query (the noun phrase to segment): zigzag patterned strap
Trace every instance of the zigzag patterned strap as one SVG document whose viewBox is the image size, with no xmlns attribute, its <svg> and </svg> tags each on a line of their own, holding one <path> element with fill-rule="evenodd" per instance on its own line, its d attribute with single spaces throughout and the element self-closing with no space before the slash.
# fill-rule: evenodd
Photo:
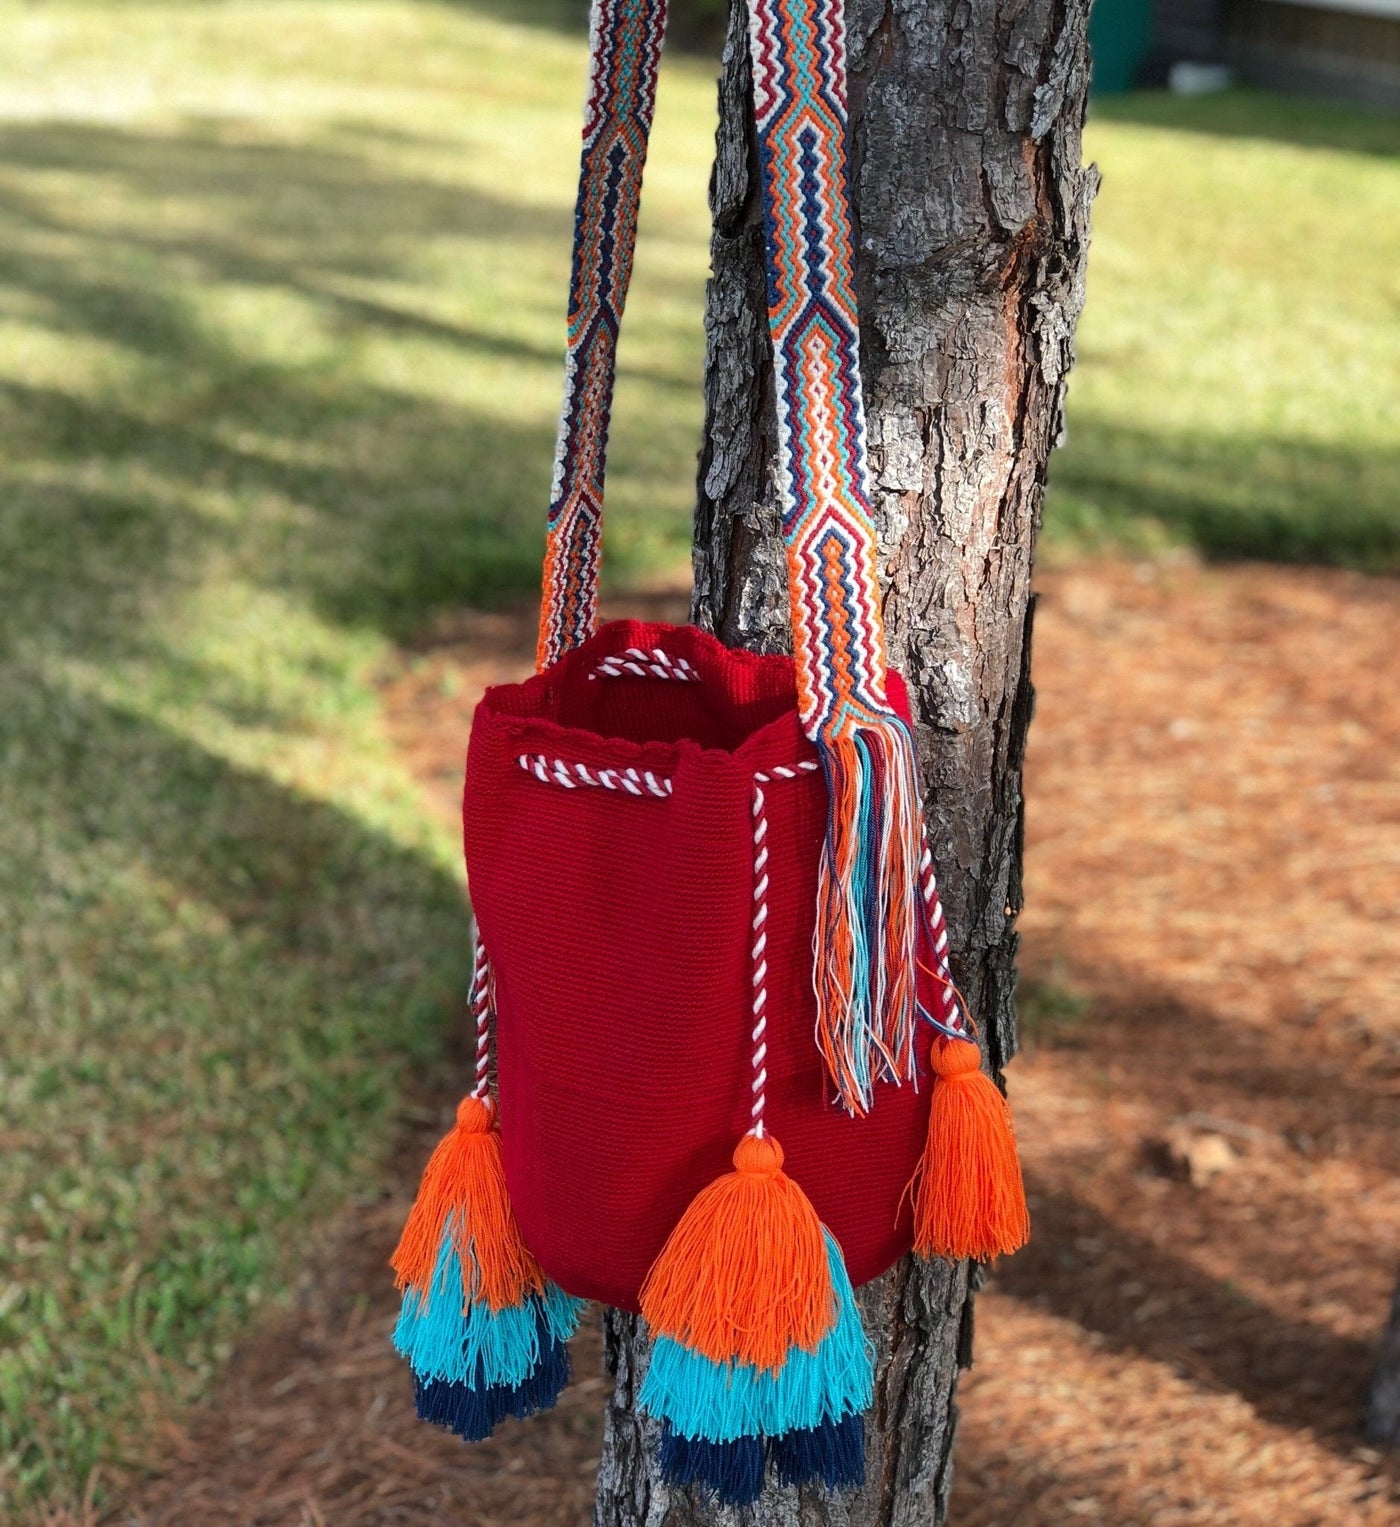
<svg viewBox="0 0 1400 1527">
<path fill-rule="evenodd" d="M 877 574 L 877 547 L 866 460 L 846 159 L 846 66 L 843 0 L 750 0 L 749 31 L 766 228 L 769 308 L 778 404 L 778 459 L 802 722 L 819 749 L 831 804 L 820 874 L 814 977 L 818 1002 L 818 1040 L 840 1099 L 855 1114 L 869 1109 L 875 1080 L 909 1078 L 914 1071 L 916 937 L 925 913 L 919 890 L 920 813 L 912 738 L 886 697 L 887 662 Z M 538 660 L 543 668 L 592 633 L 595 621 L 605 456 L 617 338 L 632 260 L 641 182 L 665 21 L 666 0 L 592 0 L 591 73 L 576 221 L 565 394 L 549 520 Z"/>
<path fill-rule="evenodd" d="M 641 184 L 655 102 L 658 67 L 666 22 L 667 0 L 592 0 L 590 23 L 590 72 L 573 248 L 564 393 L 549 511 L 537 663 L 543 669 L 589 636 L 594 629 L 601 544 L 605 461 L 615 374 L 616 348 L 633 262 Z"/>
<path fill-rule="evenodd" d="M 846 44 L 843 0 L 749 0 L 749 41 L 763 186 L 770 332 L 774 350 L 780 484 L 802 722 L 821 752 L 832 809 L 821 868 L 815 949 L 819 1041 L 843 1102 L 853 1113 L 868 1109 L 874 1077 L 907 1078 L 913 1071 L 920 812 L 913 740 L 886 697 L 887 661 L 877 570 L 877 541 L 867 469 L 847 166 Z"/>
</svg>

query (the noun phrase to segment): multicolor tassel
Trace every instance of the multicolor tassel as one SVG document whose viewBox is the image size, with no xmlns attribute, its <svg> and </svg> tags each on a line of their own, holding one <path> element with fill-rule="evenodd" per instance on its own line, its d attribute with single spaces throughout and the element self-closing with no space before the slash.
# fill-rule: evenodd
<svg viewBox="0 0 1400 1527">
<path fill-rule="evenodd" d="M 670 1236 L 641 1289 L 641 1310 L 655 1334 L 671 1335 L 716 1362 L 733 1358 L 765 1369 L 779 1368 L 794 1345 L 814 1349 L 835 1323 L 835 1299 L 821 1227 L 809 1200 L 795 1181 L 782 1171 L 783 1151 L 772 1135 L 751 1132 L 742 1138 L 733 1155 L 734 1169 L 699 1192 Z"/>
<path fill-rule="evenodd" d="M 582 1304 L 548 1280 L 522 1240 L 507 1191 L 494 1105 L 489 1097 L 486 1066 L 491 992 L 490 969 L 478 944 L 471 999 L 477 1022 L 477 1088 L 458 1108 L 455 1126 L 433 1151 L 391 1264 L 404 1297 L 393 1340 L 414 1371 L 418 1416 L 474 1441 L 483 1439 L 507 1416 L 523 1417 L 553 1405 L 570 1377 L 565 1343 L 576 1327 Z"/>
<path fill-rule="evenodd" d="M 783 1152 L 771 1135 L 755 1132 L 745 1136 L 734 1153 L 735 1168 L 700 1193 L 667 1242 L 642 1290 L 642 1311 L 656 1339 L 639 1403 L 663 1423 L 659 1462 L 663 1476 L 676 1485 L 702 1485 L 728 1505 L 749 1504 L 760 1494 L 770 1465 L 782 1484 L 822 1481 L 835 1490 L 863 1483 L 863 1422 L 873 1388 L 872 1357 L 840 1249 L 797 1184 L 782 1171 Z"/>
<path fill-rule="evenodd" d="M 814 947 L 818 1045 L 843 1107 L 855 1116 L 870 1112 L 876 1081 L 909 1081 L 915 1073 L 916 1007 L 914 973 L 918 922 L 918 786 L 912 737 L 902 720 L 891 713 L 818 739 L 828 794 L 829 818 L 820 862 Z"/>
<path fill-rule="evenodd" d="M 395 1345 L 413 1366 L 418 1417 L 445 1427 L 469 1441 L 483 1440 L 507 1416 L 522 1418 L 553 1406 L 571 1376 L 565 1343 L 576 1327 L 581 1304 L 551 1284 L 544 1296 L 532 1295 L 515 1308 L 493 1315 L 484 1304 L 469 1305 L 465 1318 L 457 1315 L 457 1334 L 442 1343 L 430 1326 L 450 1327 L 451 1319 L 435 1318 L 433 1309 L 413 1308 L 409 1295 L 394 1334 Z M 444 1297 L 435 1303 L 449 1317 L 459 1300 Z M 444 1290 L 460 1286 L 445 1282 Z"/>
</svg>

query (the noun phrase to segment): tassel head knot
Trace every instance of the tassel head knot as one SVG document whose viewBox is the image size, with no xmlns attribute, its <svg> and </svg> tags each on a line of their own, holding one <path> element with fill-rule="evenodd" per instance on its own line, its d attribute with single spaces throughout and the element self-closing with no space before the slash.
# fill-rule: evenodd
<svg viewBox="0 0 1400 1527">
<path fill-rule="evenodd" d="M 421 1298 L 429 1293 L 445 1235 L 457 1253 L 463 1270 L 465 1300 L 483 1300 L 493 1313 L 521 1304 L 529 1294 L 543 1294 L 546 1278 L 523 1241 L 509 1198 L 493 1106 L 481 1099 L 469 1097 L 458 1106 L 457 1125 L 437 1144 L 425 1168 L 420 1187 L 392 1260 L 400 1290 L 415 1289 Z"/>
<path fill-rule="evenodd" d="M 832 1281 L 824 1232 L 815 1211 L 799 1185 L 782 1171 L 783 1152 L 767 1134 L 742 1138 L 733 1155 L 735 1170 L 720 1176 L 697 1194 L 666 1242 L 642 1287 L 639 1306 L 654 1336 L 669 1337 L 714 1363 L 736 1362 L 774 1373 L 781 1368 L 795 1347 L 811 1353 L 837 1322 L 838 1304 Z"/>
<path fill-rule="evenodd" d="M 459 1103 L 456 1113 L 456 1123 L 458 1128 L 470 1134 L 483 1134 L 488 1132 L 494 1124 L 494 1107 L 489 1101 L 473 1096 L 468 1096 Z"/>
<path fill-rule="evenodd" d="M 981 1070 L 981 1053 L 976 1043 L 966 1040 L 955 1040 L 939 1036 L 932 1048 L 929 1062 L 940 1079 L 947 1081 L 959 1080 Z"/>
<path fill-rule="evenodd" d="M 744 1136 L 737 1145 L 732 1157 L 733 1165 L 737 1172 L 767 1177 L 775 1176 L 783 1169 L 784 1153 L 776 1139 L 767 1134 L 760 1136 L 751 1133 Z"/>
</svg>

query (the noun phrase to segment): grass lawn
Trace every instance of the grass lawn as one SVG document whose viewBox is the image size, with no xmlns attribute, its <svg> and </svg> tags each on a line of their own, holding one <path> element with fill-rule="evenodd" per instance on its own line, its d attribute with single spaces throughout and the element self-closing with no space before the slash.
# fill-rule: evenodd
<svg viewBox="0 0 1400 1527">
<path fill-rule="evenodd" d="M 489 10 L 408 3 L 0 5 L 0 904 L 0 1519 L 29 1499 L 78 1494 L 94 1466 L 137 1458 L 154 1409 L 199 1391 L 260 1306 L 286 1297 L 308 1225 L 355 1193 L 373 1194 L 402 1079 L 438 1053 L 466 963 L 459 861 L 386 741 L 372 681 L 392 642 L 434 610 L 536 583 L 558 389 L 582 54 L 579 34 L 508 23 Z M 671 554 L 683 534 L 696 429 L 711 83 L 693 69 L 668 82 L 676 127 L 663 147 L 621 412 L 613 559 L 624 574 Z"/>
<path fill-rule="evenodd" d="M 555 416 L 584 45 L 570 5 L 321 0 L 0 3 L 0 1059 L 0 1512 L 80 1495 L 93 1469 L 139 1459 L 154 1414 L 203 1387 L 259 1307 L 287 1298 L 301 1240 L 351 1194 L 374 1194 L 400 1085 L 440 1047 L 466 961 L 456 844 L 442 837 L 385 738 L 372 680 L 393 644 L 444 607 L 528 590 L 536 581 Z M 1062 552 L 1105 539 L 1395 566 L 1400 539 L 1392 406 L 1400 367 L 1400 210 L 1393 121 L 1234 96 L 1217 102 L 1126 101 L 1100 111 L 1089 141 L 1106 174 L 1067 452 L 1058 461 L 1049 535 Z M 684 555 L 697 425 L 713 69 L 688 58 L 667 71 L 615 428 L 609 567 L 622 580 Z"/>
<path fill-rule="evenodd" d="M 1071 380 L 1068 447 L 1054 460 L 1047 530 L 1051 547 L 1075 549 L 1101 542 L 1141 547 L 1188 542 L 1213 555 L 1341 563 L 1375 570 L 1400 568 L 1400 117 L 1358 113 L 1311 102 L 1241 92 L 1186 101 L 1159 94 L 1094 101 L 1086 149 L 1101 165 L 1105 181 L 1095 213 L 1088 302 L 1079 333 L 1079 364 Z"/>
</svg>

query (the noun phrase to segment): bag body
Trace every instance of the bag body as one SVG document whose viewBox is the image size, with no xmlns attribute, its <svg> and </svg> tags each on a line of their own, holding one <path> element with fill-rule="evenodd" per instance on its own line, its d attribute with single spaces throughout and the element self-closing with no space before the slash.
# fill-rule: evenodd
<svg viewBox="0 0 1400 1527">
<path fill-rule="evenodd" d="M 750 1126 L 753 1050 L 756 788 L 765 825 L 766 1123 L 786 1150 L 788 1169 L 840 1243 L 854 1284 L 881 1274 L 913 1244 L 906 1190 L 927 1136 L 927 1098 L 911 1085 L 882 1087 L 870 1115 L 856 1119 L 837 1105 L 814 1038 L 813 937 L 818 866 L 827 822 L 827 785 L 797 712 L 793 660 L 730 650 L 698 628 L 617 620 L 528 681 L 489 690 L 476 711 L 467 762 L 463 836 L 474 910 L 494 970 L 499 1103 L 506 1176 L 523 1237 L 547 1274 L 572 1293 L 635 1311 L 642 1280 L 693 1196 L 726 1169 L 735 1142 Z M 919 1066 L 924 1070 L 931 1029 L 921 1024 Z M 896 702 L 907 717 L 907 700 L 896 676 Z"/>
</svg>

